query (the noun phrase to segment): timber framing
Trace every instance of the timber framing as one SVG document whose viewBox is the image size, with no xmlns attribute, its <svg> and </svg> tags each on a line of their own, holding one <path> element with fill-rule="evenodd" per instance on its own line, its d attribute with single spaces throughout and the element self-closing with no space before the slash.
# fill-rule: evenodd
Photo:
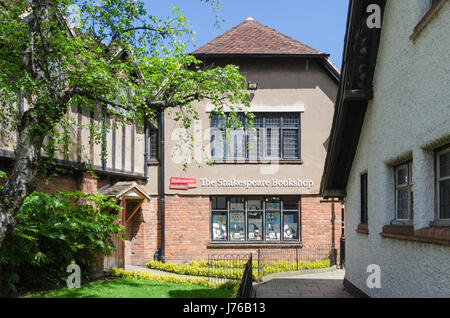
<svg viewBox="0 0 450 318">
<path fill-rule="evenodd" d="M 381 28 L 368 28 L 367 21 L 372 12 L 367 10 L 369 5 L 377 4 L 380 8 L 382 18 L 387 0 L 350 0 L 349 9 L 340 83 L 336 103 L 328 151 L 321 183 L 321 194 L 325 197 L 342 197 L 346 195 L 346 186 L 356 151 L 368 103 L 373 97 L 373 88 L 372 83 L 376 65 L 381 32 Z"/>
</svg>

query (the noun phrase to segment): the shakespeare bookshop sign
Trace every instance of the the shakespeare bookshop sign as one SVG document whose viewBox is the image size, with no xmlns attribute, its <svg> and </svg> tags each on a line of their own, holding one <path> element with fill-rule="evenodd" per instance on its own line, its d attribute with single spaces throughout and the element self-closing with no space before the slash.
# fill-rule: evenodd
<svg viewBox="0 0 450 318">
<path fill-rule="evenodd" d="M 259 180 L 248 180 L 232 178 L 227 179 L 227 178 L 210 179 L 208 178 L 200 178 L 200 186 L 206 188 L 243 188 L 247 189 L 252 188 L 304 188 L 311 189 L 314 183 L 312 180 L 304 180 L 299 178 L 293 179 L 292 178 L 282 179 L 275 178 Z"/>
</svg>

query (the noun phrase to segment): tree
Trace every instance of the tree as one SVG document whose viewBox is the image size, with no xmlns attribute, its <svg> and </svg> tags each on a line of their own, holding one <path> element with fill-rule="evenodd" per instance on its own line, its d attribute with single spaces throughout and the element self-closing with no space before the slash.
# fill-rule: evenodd
<svg viewBox="0 0 450 318">
<path fill-rule="evenodd" d="M 224 115 L 226 105 L 234 112 L 248 106 L 247 95 L 244 89 L 245 80 L 236 66 L 206 69 L 192 56 L 187 54 L 181 36 L 193 34 L 190 26 L 177 8 L 173 8 L 173 17 L 165 20 L 147 13 L 143 3 L 137 0 L 106 0 L 94 2 L 86 0 L 0 0 L 0 118 L 3 129 L 16 135 L 15 159 L 12 171 L 5 186 L 0 191 L 0 246 L 7 231 L 14 228 L 16 214 L 25 199 L 35 188 L 42 161 L 41 154 L 42 149 L 51 161 L 55 148 L 65 151 L 71 151 L 62 147 L 67 139 L 67 128 L 74 124 L 65 117 L 68 107 L 74 106 L 96 112 L 102 109 L 111 115 L 140 124 L 145 119 L 153 120 L 162 109 L 173 108 L 174 117 L 184 128 L 189 128 L 192 120 L 199 117 L 193 102 L 209 99 L 215 108 L 213 113 Z M 22 114 L 18 113 L 17 100 L 21 93 L 30 107 Z M 90 127 L 97 137 L 101 136 L 101 125 L 94 124 Z M 71 24 L 68 17 L 76 11 L 76 28 Z M 201 0 L 210 3 L 217 9 L 217 0 Z"/>
</svg>

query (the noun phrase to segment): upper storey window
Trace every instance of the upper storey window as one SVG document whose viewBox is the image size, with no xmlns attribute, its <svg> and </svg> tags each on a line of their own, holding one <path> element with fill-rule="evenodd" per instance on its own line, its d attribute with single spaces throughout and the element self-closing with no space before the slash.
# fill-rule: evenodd
<svg viewBox="0 0 450 318">
<path fill-rule="evenodd" d="M 227 128 L 227 122 L 228 118 L 221 118 L 220 116 L 214 115 L 211 122 L 211 154 L 213 159 L 218 160 L 291 160 L 300 159 L 300 121 L 301 117 L 300 113 L 257 113 L 251 126 L 248 121 L 243 115 L 238 115 L 241 122 L 241 128 Z"/>
</svg>

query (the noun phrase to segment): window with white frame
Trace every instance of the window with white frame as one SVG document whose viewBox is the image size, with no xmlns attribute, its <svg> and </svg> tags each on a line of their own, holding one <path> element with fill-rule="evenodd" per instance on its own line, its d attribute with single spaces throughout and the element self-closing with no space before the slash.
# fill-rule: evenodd
<svg viewBox="0 0 450 318">
<path fill-rule="evenodd" d="M 413 219 L 413 192 L 414 194 L 413 185 L 413 172 L 412 161 L 404 164 L 400 165 L 395 168 L 395 185 L 396 207 L 396 220 L 401 221 L 409 221 Z"/>
<path fill-rule="evenodd" d="M 436 165 L 437 169 L 437 197 L 438 217 L 439 219 L 450 220 L 450 147 L 448 147 L 444 150 L 439 152 L 437 155 Z"/>
</svg>

